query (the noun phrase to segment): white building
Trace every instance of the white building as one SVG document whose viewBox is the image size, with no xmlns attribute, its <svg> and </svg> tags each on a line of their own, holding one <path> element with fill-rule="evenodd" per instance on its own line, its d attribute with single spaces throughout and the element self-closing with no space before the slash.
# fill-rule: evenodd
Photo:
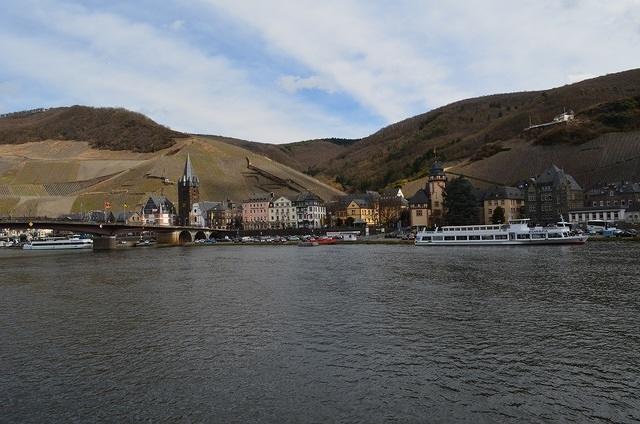
<svg viewBox="0 0 640 424">
<path fill-rule="evenodd" d="M 323 200 L 312 192 L 306 192 L 298 195 L 293 203 L 295 207 L 297 216 L 297 226 L 300 228 L 321 228 L 325 222 L 326 216 L 326 208 Z"/>
<path fill-rule="evenodd" d="M 281 196 L 272 201 L 269 205 L 268 211 L 269 217 L 269 227 L 272 229 L 297 228 L 297 220 L 296 209 L 290 200 L 283 196 Z"/>
<path fill-rule="evenodd" d="M 627 209 L 623 207 L 616 206 L 590 207 L 579 209 L 569 211 L 569 223 L 576 224 L 586 225 L 588 221 L 604 221 L 612 224 L 618 222 L 640 223 L 640 210 L 634 209 Z"/>
</svg>

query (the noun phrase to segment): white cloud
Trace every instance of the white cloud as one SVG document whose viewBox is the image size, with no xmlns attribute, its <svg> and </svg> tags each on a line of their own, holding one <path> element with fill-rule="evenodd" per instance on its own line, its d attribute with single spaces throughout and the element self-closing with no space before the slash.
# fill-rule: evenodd
<svg viewBox="0 0 640 424">
<path fill-rule="evenodd" d="M 327 0 L 322 2 L 303 0 L 292 2 L 281 0 L 261 1 L 201 0 L 217 13 L 223 11 L 242 25 L 248 25 L 259 32 L 270 48 L 303 64 L 315 75 L 327 81 L 333 81 L 338 89 L 349 94 L 365 107 L 392 122 L 463 97 L 507 91 L 548 88 L 564 84 L 578 75 L 598 75 L 638 67 L 640 59 L 636 52 L 639 42 L 640 2 L 633 0 L 606 2 L 595 0 L 557 2 L 549 0 L 527 3 L 493 0 L 454 2 L 411 0 L 388 3 L 384 2 Z"/>
<path fill-rule="evenodd" d="M 494 0 L 447 2 L 420 0 L 400 0 L 396 2 L 284 0 L 208 0 L 168 3 L 180 8 L 180 14 L 168 15 L 157 28 L 131 18 L 50 0 L 9 0 L 6 8 L 21 19 L 21 26 L 4 24 L 0 14 L 0 78 L 18 79 L 20 87 L 42 86 L 52 100 L 98 105 L 123 106 L 146 113 L 160 122 L 182 130 L 213 133 L 273 142 L 328 136 L 359 137 L 376 130 L 380 120 L 390 123 L 468 96 L 520 90 L 543 89 L 587 78 L 640 66 L 637 48 L 640 43 L 640 1 L 634 0 L 603 2 L 598 0 L 517 2 Z M 314 103 L 314 89 L 352 100 L 338 112 Z M 210 21 L 216 29 L 189 37 L 194 28 L 205 28 Z M 351 116 L 366 116 L 369 124 L 351 124 Z M 308 96 L 295 96 L 306 89 Z M 9 103 L 0 98 L 0 107 Z M 227 35 L 237 30 L 236 38 Z"/>
<path fill-rule="evenodd" d="M 47 29 L 47 35 L 40 37 L 18 35 L 0 30 L 0 50 L 6 70 L 62 93 L 74 103 L 102 106 L 121 106 L 146 113 L 156 120 L 177 129 L 192 132 L 212 133 L 261 141 L 282 142 L 331 135 L 332 131 L 353 136 L 362 135 L 363 129 L 326 114 L 311 105 L 299 103 L 281 95 L 275 90 L 255 86 L 249 81 L 245 72 L 237 68 L 223 56 L 206 54 L 151 27 L 111 14 L 90 12 L 83 8 L 42 3 L 31 15 L 35 22 Z"/>
<path fill-rule="evenodd" d="M 436 105 L 464 97 L 465 93 L 450 84 L 447 79 L 448 73 L 444 67 L 422 54 L 419 48 L 385 29 L 384 16 L 373 14 L 364 3 L 333 1 L 300 1 L 296 2 L 280 1 L 261 2 L 222 0 L 213 0 L 205 2 L 224 11 L 234 18 L 258 29 L 272 48 L 292 57 L 311 69 L 320 79 L 335 82 L 336 87 L 348 93 L 363 105 L 390 122 L 407 117 L 418 108 L 423 110 L 430 105 Z"/>
<path fill-rule="evenodd" d="M 278 83 L 284 90 L 291 94 L 295 93 L 301 90 L 310 90 L 315 89 L 324 91 L 328 93 L 334 93 L 336 90 L 334 84 L 318 76 L 303 77 L 291 75 L 287 75 L 279 78 Z"/>
</svg>

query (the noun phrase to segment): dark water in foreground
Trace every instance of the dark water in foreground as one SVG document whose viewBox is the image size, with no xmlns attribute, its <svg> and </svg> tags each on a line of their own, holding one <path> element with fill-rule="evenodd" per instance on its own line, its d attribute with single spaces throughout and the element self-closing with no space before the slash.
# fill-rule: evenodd
<svg viewBox="0 0 640 424">
<path fill-rule="evenodd" d="M 581 247 L 532 247 L 416 248 L 412 246 L 221 247 L 142 249 L 104 253 L 41 253 L 0 251 L 0 422 L 144 421 L 157 422 L 541 422 L 631 422 L 640 420 L 640 244 L 591 243 Z"/>
</svg>

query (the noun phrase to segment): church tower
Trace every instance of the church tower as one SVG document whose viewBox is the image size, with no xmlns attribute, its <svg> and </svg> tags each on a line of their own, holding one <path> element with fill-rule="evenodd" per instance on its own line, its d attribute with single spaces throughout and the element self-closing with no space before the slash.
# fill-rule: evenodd
<svg viewBox="0 0 640 424">
<path fill-rule="evenodd" d="M 433 224 L 440 225 L 442 224 L 444 216 L 444 196 L 443 196 L 447 181 L 447 177 L 441 164 L 436 157 L 436 158 L 430 169 L 428 179 L 426 190 L 429 194 L 430 202 L 431 216 L 433 220 Z"/>
<path fill-rule="evenodd" d="M 199 179 L 193 172 L 192 166 L 189 154 L 188 155 L 185 163 L 183 175 L 178 182 L 178 220 L 180 225 L 191 225 L 189 217 L 192 209 L 199 201 Z"/>
</svg>

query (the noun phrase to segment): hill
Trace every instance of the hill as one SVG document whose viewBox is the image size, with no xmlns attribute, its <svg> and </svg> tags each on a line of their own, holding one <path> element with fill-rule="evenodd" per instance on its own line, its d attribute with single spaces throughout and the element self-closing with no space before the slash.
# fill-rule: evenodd
<svg viewBox="0 0 640 424">
<path fill-rule="evenodd" d="M 144 115 L 119 108 L 95 108 L 83 106 L 73 106 L 48 109 L 41 109 L 12 113 L 0 116 L 0 144 L 17 144 L 49 140 L 87 141 L 93 148 L 113 150 L 128 150 L 136 152 L 154 152 L 174 145 L 174 139 L 187 136 L 158 124 Z"/>
<path fill-rule="evenodd" d="M 576 176 L 583 185 L 623 178 L 640 180 L 640 170 L 630 158 L 638 158 L 640 152 L 640 69 L 600 77 L 548 90 L 493 95 L 459 101 L 388 126 L 365 138 L 347 141 L 317 140 L 281 145 L 271 145 L 243 142 L 241 146 L 265 155 L 328 182 L 337 183 L 347 189 L 378 189 L 391 185 L 405 185 L 424 176 L 436 150 L 439 158 L 445 161 L 450 171 L 505 184 L 535 175 L 554 162 Z M 574 109 L 577 118 L 569 125 L 554 126 L 534 131 L 523 131 L 531 122 L 537 124 L 550 121 L 566 109 Z"/>
<path fill-rule="evenodd" d="M 142 115 L 122 109 L 75 107 L 21 112 L 0 116 L 0 215 L 55 216 L 67 213 L 102 209 L 106 199 L 112 203 L 115 212 L 122 211 L 124 203 L 137 210 L 150 194 L 165 194 L 172 202 L 177 202 L 177 190 L 175 184 L 182 172 L 187 153 L 191 156 L 194 170 L 201 180 L 201 199 L 220 201 L 228 198 L 239 202 L 254 192 L 270 192 L 291 196 L 308 189 L 328 200 L 342 192 L 305 174 L 260 155 L 237 146 L 230 145 L 229 140 L 221 137 L 201 137 L 178 133 L 161 126 Z M 251 162 L 251 170 L 247 165 L 247 159 Z"/>
</svg>

